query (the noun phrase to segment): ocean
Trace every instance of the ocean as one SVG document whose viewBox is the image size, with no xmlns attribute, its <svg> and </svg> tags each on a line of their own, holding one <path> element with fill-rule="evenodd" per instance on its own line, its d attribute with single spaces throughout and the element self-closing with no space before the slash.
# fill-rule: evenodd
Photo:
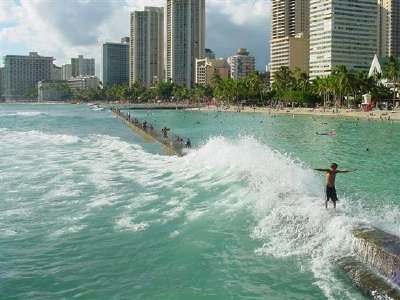
<svg viewBox="0 0 400 300">
<path fill-rule="evenodd" d="M 96 111 L 86 105 L 5 104 L 0 106 L 1 159 L 0 234 L 0 296 L 4 299 L 370 299 L 358 289 L 337 264 L 338 259 L 353 254 L 353 239 L 350 230 L 361 224 L 375 227 L 400 236 L 400 123 L 348 119 L 204 111 L 164 110 L 131 110 L 131 116 L 152 124 L 157 131 L 166 126 L 170 128 L 169 137 L 190 137 L 193 147 L 182 157 L 164 155 L 159 145 L 146 142 L 108 111 Z M 312 168 L 328 168 L 332 162 L 338 163 L 340 169 L 358 168 L 357 172 L 337 175 L 338 202 L 336 211 L 324 207 L 325 172 L 316 172 Z M 319 135 L 315 132 L 336 131 L 335 136 Z"/>
</svg>

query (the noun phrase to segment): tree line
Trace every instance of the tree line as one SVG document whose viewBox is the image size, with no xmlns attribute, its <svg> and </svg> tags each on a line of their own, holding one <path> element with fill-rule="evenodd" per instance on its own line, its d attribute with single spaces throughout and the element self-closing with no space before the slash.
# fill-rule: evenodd
<svg viewBox="0 0 400 300">
<path fill-rule="evenodd" d="M 394 90 L 384 86 L 380 81 L 381 77 L 389 79 L 399 91 L 399 78 L 400 64 L 399 60 L 393 57 L 389 57 L 382 75 L 378 74 L 369 78 L 366 72 L 353 72 L 343 65 L 336 67 L 329 76 L 317 78 L 311 81 L 307 73 L 297 69 L 293 72 L 287 67 L 282 67 L 273 74 L 273 83 L 270 88 L 266 88 L 261 74 L 254 72 L 244 78 L 223 80 L 217 75 L 213 76 L 210 85 L 196 84 L 192 89 L 169 82 L 162 82 L 149 89 L 144 88 L 139 81 L 131 85 L 125 84 L 79 90 L 75 95 L 76 100 L 83 101 L 119 101 L 135 103 L 154 101 L 188 101 L 202 103 L 206 100 L 212 100 L 218 103 L 224 102 L 230 104 L 246 103 L 261 106 L 278 102 L 285 105 L 314 107 L 317 103 L 327 107 L 334 105 L 341 106 L 357 105 L 362 102 L 362 94 L 370 93 L 374 101 L 393 99 L 393 106 L 396 95 Z"/>
</svg>

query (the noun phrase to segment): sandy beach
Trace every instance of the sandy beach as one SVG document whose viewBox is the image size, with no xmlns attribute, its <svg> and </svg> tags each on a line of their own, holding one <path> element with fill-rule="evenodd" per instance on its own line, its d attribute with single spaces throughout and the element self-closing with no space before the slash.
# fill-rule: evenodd
<svg viewBox="0 0 400 300">
<path fill-rule="evenodd" d="M 313 117 L 317 118 L 317 117 L 344 118 L 369 119 L 373 121 L 400 121 L 400 109 L 390 110 L 374 110 L 366 112 L 360 109 L 339 109 L 337 113 L 331 108 L 324 111 L 323 108 L 292 108 L 290 107 L 277 109 L 269 108 L 256 108 L 245 106 L 240 111 L 240 113 L 261 113 L 270 114 L 274 115 L 281 114 L 289 116 L 304 115 Z M 217 108 L 215 106 L 201 107 L 200 110 L 211 111 L 217 111 Z M 237 107 L 231 107 L 222 111 L 229 111 L 237 113 Z"/>
</svg>

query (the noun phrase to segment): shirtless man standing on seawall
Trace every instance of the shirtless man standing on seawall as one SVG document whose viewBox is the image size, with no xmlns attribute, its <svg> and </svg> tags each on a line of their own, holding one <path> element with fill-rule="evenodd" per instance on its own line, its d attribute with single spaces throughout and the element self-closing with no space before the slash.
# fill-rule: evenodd
<svg viewBox="0 0 400 300">
<path fill-rule="evenodd" d="M 346 170 L 339 170 L 337 169 L 338 165 L 336 163 L 332 163 L 330 169 L 320 169 L 318 168 L 313 170 L 327 172 L 326 177 L 326 196 L 325 207 L 328 208 L 328 202 L 330 198 L 333 203 L 333 206 L 336 211 L 336 206 L 337 196 L 336 192 L 335 183 L 336 174 L 339 173 L 347 173 L 356 171 L 358 169 Z"/>
</svg>

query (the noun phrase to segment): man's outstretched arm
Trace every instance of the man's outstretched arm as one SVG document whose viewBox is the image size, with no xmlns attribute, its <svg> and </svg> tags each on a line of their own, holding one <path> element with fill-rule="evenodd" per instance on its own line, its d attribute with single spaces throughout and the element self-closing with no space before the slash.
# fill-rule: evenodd
<svg viewBox="0 0 400 300">
<path fill-rule="evenodd" d="M 330 169 L 325 169 L 315 168 L 312 170 L 321 171 L 328 172 L 329 170 Z"/>
<path fill-rule="evenodd" d="M 337 173 L 348 173 L 357 171 L 357 169 L 353 169 L 349 170 L 337 170 Z"/>
</svg>

